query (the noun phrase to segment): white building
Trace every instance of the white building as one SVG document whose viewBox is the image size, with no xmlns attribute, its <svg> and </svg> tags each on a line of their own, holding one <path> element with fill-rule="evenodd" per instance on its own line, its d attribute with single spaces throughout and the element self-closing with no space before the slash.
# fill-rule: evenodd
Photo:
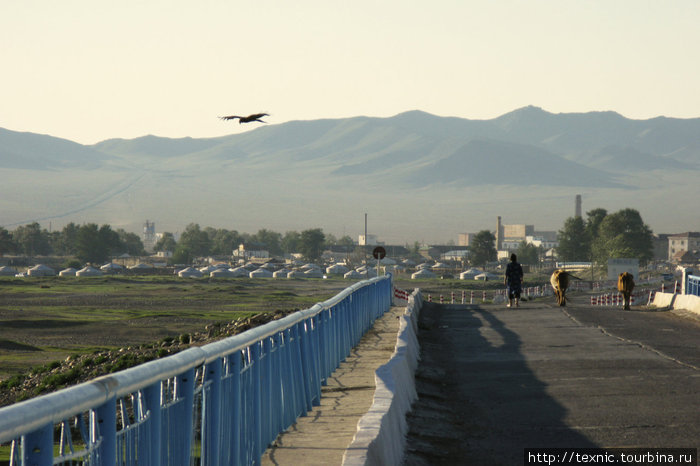
<svg viewBox="0 0 700 466">
<path fill-rule="evenodd" d="M 378 242 L 377 237 L 378 236 L 374 235 L 369 234 L 367 235 L 359 235 L 358 244 L 358 245 L 362 246 L 371 245 L 380 245 L 383 243 Z"/>
</svg>

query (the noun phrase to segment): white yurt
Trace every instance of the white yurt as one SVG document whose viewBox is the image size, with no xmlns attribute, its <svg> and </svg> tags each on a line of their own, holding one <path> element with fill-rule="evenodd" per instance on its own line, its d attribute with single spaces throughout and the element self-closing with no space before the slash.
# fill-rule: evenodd
<svg viewBox="0 0 700 466">
<path fill-rule="evenodd" d="M 252 278 L 271 278 L 273 277 L 273 273 L 271 271 L 261 267 L 249 273 L 249 277 Z"/>
<path fill-rule="evenodd" d="M 356 269 L 357 272 L 364 278 L 370 278 L 378 276 L 376 270 L 372 267 L 365 266 L 361 266 Z"/>
<path fill-rule="evenodd" d="M 247 268 L 243 266 L 239 267 L 233 268 L 228 270 L 232 275 L 230 276 L 235 277 L 249 277 L 249 275 L 251 271 Z"/>
<path fill-rule="evenodd" d="M 460 279 L 465 280 L 474 280 L 476 276 L 481 274 L 484 272 L 479 269 L 475 268 L 472 268 L 460 273 Z"/>
<path fill-rule="evenodd" d="M 188 267 L 178 272 L 178 276 L 182 278 L 200 278 L 203 276 L 203 272 L 192 267 Z"/>
<path fill-rule="evenodd" d="M 274 262 L 267 262 L 262 265 L 261 264 L 261 268 L 272 271 L 273 271 L 278 268 L 277 267 Z"/>
<path fill-rule="evenodd" d="M 216 268 L 218 269 L 211 271 L 209 275 L 210 275 L 211 278 L 233 278 L 237 276 L 232 270 L 220 268 Z"/>
<path fill-rule="evenodd" d="M 60 271 L 58 275 L 61 277 L 72 277 L 76 276 L 76 269 L 72 267 L 70 267 Z"/>
<path fill-rule="evenodd" d="M 349 269 L 345 266 L 341 264 L 335 264 L 326 268 L 326 273 L 328 274 L 343 275 L 349 271 Z"/>
<path fill-rule="evenodd" d="M 307 278 L 324 278 L 324 276 L 323 272 L 319 269 L 311 269 L 304 272 L 304 277 Z"/>
<path fill-rule="evenodd" d="M 88 277 L 101 276 L 103 275 L 102 271 L 101 271 L 90 266 L 87 266 L 82 269 L 76 271 L 75 275 L 79 277 Z"/>
<path fill-rule="evenodd" d="M 412 260 L 408 259 L 404 259 L 402 262 L 403 265 L 407 267 L 412 267 L 416 265 L 416 262 Z"/>
<path fill-rule="evenodd" d="M 417 270 L 430 269 L 432 266 L 430 264 L 426 263 L 420 263 L 422 264 L 418 264 L 416 267 Z"/>
<path fill-rule="evenodd" d="M 287 274 L 287 278 L 289 279 L 298 278 L 306 278 L 305 273 L 299 270 L 292 270 Z"/>
<path fill-rule="evenodd" d="M 0 276 L 14 276 L 18 273 L 16 269 L 14 267 L 8 266 L 0 266 Z"/>
<path fill-rule="evenodd" d="M 397 261 L 393 259 L 386 257 L 385 257 L 379 261 L 381 265 L 396 265 L 397 263 Z"/>
<path fill-rule="evenodd" d="M 289 272 L 289 270 L 285 268 L 283 268 L 274 272 L 273 273 L 273 278 L 287 278 L 287 276 Z"/>
<path fill-rule="evenodd" d="M 501 278 L 497 275 L 492 273 L 486 272 L 484 272 L 473 278 L 476 280 L 484 281 L 495 280 L 499 278 Z"/>
<path fill-rule="evenodd" d="M 436 278 L 436 274 L 431 271 L 427 269 L 422 269 L 410 275 L 412 279 L 432 278 Z"/>
<path fill-rule="evenodd" d="M 300 270 L 304 272 L 308 271 L 309 270 L 320 270 L 320 266 L 317 265 L 312 263 L 307 263 L 300 267 Z"/>
<path fill-rule="evenodd" d="M 39 264 L 27 270 L 27 276 L 37 276 L 39 277 L 44 276 L 52 276 L 56 275 L 56 271 L 52 268 L 42 264 Z"/>
<path fill-rule="evenodd" d="M 203 275 L 207 275 L 211 273 L 212 271 L 220 269 L 216 266 L 212 265 L 208 265 L 208 266 L 200 268 L 198 271 L 202 273 Z"/>
<path fill-rule="evenodd" d="M 343 275 L 344 278 L 347 279 L 359 279 L 363 278 L 363 275 L 361 274 L 356 270 L 351 270 Z"/>
<path fill-rule="evenodd" d="M 112 263 L 108 263 L 100 267 L 100 270 L 106 273 L 115 273 L 123 271 L 124 268 L 121 265 Z"/>
<path fill-rule="evenodd" d="M 446 264 L 439 262 L 430 267 L 433 269 L 431 270 L 443 270 L 451 268 Z"/>
</svg>

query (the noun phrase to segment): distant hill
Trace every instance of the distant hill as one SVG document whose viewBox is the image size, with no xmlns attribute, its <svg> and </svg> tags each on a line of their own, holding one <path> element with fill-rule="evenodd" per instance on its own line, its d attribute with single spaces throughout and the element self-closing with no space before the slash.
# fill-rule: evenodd
<svg viewBox="0 0 700 466">
<path fill-rule="evenodd" d="M 388 118 L 361 117 L 302 121 L 265 125 L 244 133 L 216 138 L 164 138 L 150 135 L 134 139 L 112 139 L 88 146 L 49 136 L 0 129 L 1 225 L 14 225 L 33 220 L 56 219 L 56 223 L 79 220 L 100 221 L 134 227 L 149 217 L 175 231 L 191 221 L 231 227 L 256 222 L 261 228 L 312 222 L 338 229 L 348 215 L 353 217 L 375 205 L 388 225 L 403 228 L 400 212 L 413 208 L 442 214 L 460 208 L 468 219 L 470 208 L 481 217 L 498 208 L 502 214 L 521 215 L 533 201 L 549 203 L 539 218 L 561 227 L 574 192 L 583 192 L 590 202 L 648 206 L 661 219 L 674 215 L 668 206 L 683 192 L 697 192 L 697 178 L 700 173 L 700 119 L 658 118 L 632 121 L 614 112 L 554 114 L 530 105 L 488 121 L 436 116 L 420 111 L 410 111 Z M 34 193 L 30 198 L 17 195 L 31 182 Z M 455 219 L 451 228 L 462 231 Z"/>
<path fill-rule="evenodd" d="M 93 168 L 103 165 L 109 156 L 96 149 L 66 140 L 49 136 L 23 132 L 15 132 L 0 128 L 0 168 L 19 168 L 33 170 L 67 169 L 77 167 L 89 167 Z"/>
</svg>

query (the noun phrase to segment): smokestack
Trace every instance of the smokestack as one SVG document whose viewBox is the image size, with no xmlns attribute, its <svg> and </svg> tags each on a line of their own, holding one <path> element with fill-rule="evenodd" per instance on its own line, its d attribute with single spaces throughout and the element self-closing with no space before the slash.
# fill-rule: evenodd
<svg viewBox="0 0 700 466">
<path fill-rule="evenodd" d="M 502 231 L 501 216 L 498 216 L 497 219 L 496 240 L 496 250 L 498 251 L 502 249 L 502 244 L 503 236 Z"/>
<path fill-rule="evenodd" d="M 364 230 L 364 240 L 366 246 L 367 244 L 367 213 L 365 213 L 364 216 L 365 221 Z"/>
<path fill-rule="evenodd" d="M 582 206 L 581 195 L 577 193 L 576 197 L 575 206 L 575 217 L 578 218 L 582 217 Z"/>
</svg>

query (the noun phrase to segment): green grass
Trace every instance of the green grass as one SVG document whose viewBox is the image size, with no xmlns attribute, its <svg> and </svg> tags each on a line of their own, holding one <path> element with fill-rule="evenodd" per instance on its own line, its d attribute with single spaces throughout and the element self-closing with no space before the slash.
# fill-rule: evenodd
<svg viewBox="0 0 700 466">
<path fill-rule="evenodd" d="M 204 329 L 207 324 L 230 321 L 276 310 L 304 309 L 333 296 L 351 284 L 343 279 L 316 280 L 210 279 L 185 280 L 170 276 L 104 276 L 100 277 L 52 277 L 26 278 L 0 277 L 0 381 L 24 370 L 57 359 L 64 359 L 71 354 L 89 354 L 98 349 L 110 349 L 159 341 L 165 336 L 177 337 Z"/>
</svg>

